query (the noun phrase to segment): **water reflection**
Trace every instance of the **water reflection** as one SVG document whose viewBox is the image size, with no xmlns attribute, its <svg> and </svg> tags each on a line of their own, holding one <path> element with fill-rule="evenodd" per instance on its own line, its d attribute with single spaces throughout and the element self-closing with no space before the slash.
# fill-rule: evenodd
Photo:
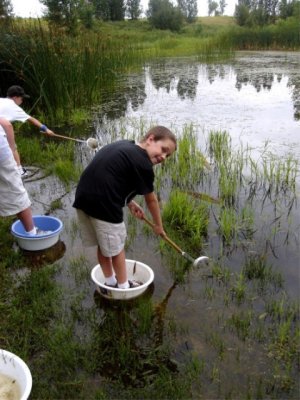
<svg viewBox="0 0 300 400">
<path fill-rule="evenodd" d="M 239 90 L 241 90 L 243 85 L 251 84 L 256 90 L 258 92 L 259 92 L 263 89 L 271 90 L 272 86 L 273 81 L 274 83 L 274 75 L 272 74 L 268 74 L 261 76 L 251 76 L 253 75 L 245 73 L 238 75 L 237 76 L 236 84 L 235 87 Z M 279 83 L 281 81 L 281 77 L 276 79 Z"/>
<path fill-rule="evenodd" d="M 95 302 L 97 306 L 101 311 L 101 323 L 95 327 L 93 335 L 94 350 L 98 360 L 96 369 L 104 376 L 114 379 L 121 380 L 125 386 L 143 387 L 152 383 L 161 370 L 168 370 L 172 373 L 177 371 L 177 363 L 169 357 L 171 356 L 169 346 L 164 346 L 164 330 L 165 316 L 168 300 L 177 284 L 173 284 L 160 304 L 154 307 L 151 301 L 151 297 L 154 290 L 154 285 L 151 285 L 146 293 L 138 298 L 130 301 L 116 301 L 105 299 L 96 291 L 94 295 Z"/>
<path fill-rule="evenodd" d="M 179 77 L 177 88 L 177 91 L 180 98 L 183 99 L 189 98 L 193 100 L 196 96 L 197 92 L 198 80 L 198 75 L 197 66 L 193 65 L 188 67 L 188 72 L 186 75 L 182 76 Z"/>
<path fill-rule="evenodd" d="M 28 251 L 23 249 L 19 249 L 25 257 L 26 263 L 29 267 L 37 267 L 45 265 L 52 264 L 60 259 L 64 256 L 66 249 L 65 243 L 60 240 L 51 247 L 47 249 L 36 251 Z"/>
<path fill-rule="evenodd" d="M 97 116 L 97 131 L 104 130 L 108 120 L 117 120 L 123 117 L 141 119 L 156 123 L 170 125 L 170 121 L 175 126 L 179 128 L 190 122 L 201 127 L 206 130 L 226 130 L 238 141 L 242 135 L 255 146 L 269 140 L 280 141 L 281 145 L 287 142 L 292 143 L 298 143 L 300 104 L 300 52 L 291 53 L 273 52 L 254 52 L 252 53 L 238 53 L 235 59 L 221 64 L 204 64 L 189 58 L 161 60 L 147 65 L 141 73 L 123 78 L 119 89 L 115 94 L 105 93 L 101 111 Z"/>
</svg>

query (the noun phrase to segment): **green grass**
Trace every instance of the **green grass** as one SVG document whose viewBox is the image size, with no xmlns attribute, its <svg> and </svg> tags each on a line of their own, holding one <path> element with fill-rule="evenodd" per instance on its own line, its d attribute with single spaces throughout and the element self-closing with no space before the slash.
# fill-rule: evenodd
<svg viewBox="0 0 300 400">
<path fill-rule="evenodd" d="M 46 175 L 52 174 L 58 177 L 62 183 L 64 183 L 66 187 L 70 187 L 70 183 L 79 181 L 78 180 L 83 167 L 75 163 L 75 146 L 73 142 L 59 141 L 55 141 L 55 139 L 42 136 L 39 132 L 34 132 L 31 134 L 25 131 L 26 127 L 22 125 L 20 131 L 16 130 L 16 141 L 23 165 L 28 165 L 42 168 L 43 173 Z"/>
</svg>

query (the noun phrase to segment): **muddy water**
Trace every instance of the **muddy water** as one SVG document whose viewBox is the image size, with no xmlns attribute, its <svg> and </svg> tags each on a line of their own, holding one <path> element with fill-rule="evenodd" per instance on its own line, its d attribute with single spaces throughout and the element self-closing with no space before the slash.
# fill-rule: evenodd
<svg viewBox="0 0 300 400">
<path fill-rule="evenodd" d="M 202 151 L 206 153 L 207 133 L 211 130 L 226 130 L 231 135 L 233 146 L 253 147 L 258 160 L 268 141 L 268 148 L 281 158 L 291 153 L 299 157 L 299 144 L 300 72 L 299 53 L 239 53 L 234 61 L 216 65 L 205 65 L 189 59 L 165 60 L 147 65 L 141 73 L 121 78 L 119 91 L 113 95 L 103 94 L 105 101 L 95 113 L 95 131 L 91 131 L 88 136 L 96 136 L 104 143 L 119 137 L 121 131 L 132 132 L 152 123 L 170 126 L 178 133 L 185 124 L 193 123 L 197 130 Z M 240 306 L 233 302 L 228 287 L 215 282 L 202 270 L 193 270 L 187 275 L 185 283 L 174 286 L 174 278 L 170 271 L 173 266 L 182 262 L 180 255 L 175 255 L 170 258 L 162 255 L 158 248 L 159 238 L 144 236 L 142 223 L 138 222 L 136 235 L 130 242 L 126 257 L 137 259 L 151 266 L 155 274 L 154 290 L 152 296 L 153 303 L 164 305 L 165 311 L 163 325 L 168 325 L 172 319 L 177 327 L 177 337 L 168 338 L 174 349 L 174 357 L 183 363 L 187 353 L 192 352 L 212 367 L 212 372 L 206 371 L 206 385 L 203 392 L 206 398 L 223 398 L 226 393 L 238 399 L 250 383 L 260 382 L 261 370 L 265 371 L 266 380 L 272 381 L 272 369 L 263 343 L 248 343 L 239 339 L 229 327 L 228 321 L 233 313 L 250 308 L 262 313 L 268 296 L 289 296 L 293 299 L 299 299 L 299 208 L 297 201 L 280 194 L 279 203 L 268 202 L 261 192 L 254 207 L 259 211 L 264 201 L 264 217 L 259 217 L 255 240 L 246 251 L 253 254 L 267 253 L 269 262 L 277 273 L 283 274 L 284 288 L 269 287 L 264 294 Z M 63 207 L 50 212 L 62 220 L 65 225 L 57 252 L 57 261 L 62 267 L 57 279 L 69 289 L 85 292 L 84 307 L 89 308 L 94 307 L 94 286 L 89 275 L 92 268 L 97 263 L 95 249 L 83 249 L 78 232 L 75 215 L 72 205 L 75 187 L 68 192 L 54 177 L 31 181 L 30 176 L 25 182 L 33 201 L 34 214 L 48 213 L 53 200 L 60 198 Z M 209 237 L 203 251 L 213 259 L 218 257 L 222 243 L 216 232 L 216 226 L 212 218 Z M 240 271 L 245 254 L 244 249 L 236 248 L 224 255 L 224 264 L 233 273 Z M 84 166 L 95 155 L 84 146 L 78 145 L 78 157 Z M 225 342 L 225 358 L 218 356 L 217 345 L 211 345 L 215 334 Z M 74 273 L 73 263 L 82 263 L 83 274 Z M 277 235 L 266 240 L 265 232 L 272 231 L 272 225 Z M 55 254 L 51 254 L 51 262 L 55 261 Z M 211 188 L 205 187 L 203 191 L 209 192 Z M 299 186 L 295 195 L 299 198 Z"/>
</svg>

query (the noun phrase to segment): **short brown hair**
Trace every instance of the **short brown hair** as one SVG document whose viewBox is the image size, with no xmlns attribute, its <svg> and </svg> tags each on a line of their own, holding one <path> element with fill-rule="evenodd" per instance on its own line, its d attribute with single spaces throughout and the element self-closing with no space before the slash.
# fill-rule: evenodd
<svg viewBox="0 0 300 400">
<path fill-rule="evenodd" d="M 171 131 L 167 128 L 163 126 L 157 126 L 153 127 L 142 137 L 141 142 L 145 142 L 150 135 L 153 135 L 155 141 L 166 139 L 169 139 L 174 142 L 175 146 L 176 149 L 177 145 L 177 141 L 176 137 L 172 131 Z"/>
</svg>

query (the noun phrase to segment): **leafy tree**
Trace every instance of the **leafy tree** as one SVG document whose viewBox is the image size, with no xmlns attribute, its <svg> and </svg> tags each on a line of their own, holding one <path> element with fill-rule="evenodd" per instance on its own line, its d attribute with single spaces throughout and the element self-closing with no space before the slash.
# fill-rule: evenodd
<svg viewBox="0 0 300 400">
<path fill-rule="evenodd" d="M 58 25 L 66 28 L 69 33 L 75 33 L 77 28 L 79 16 L 79 11 L 83 0 L 40 0 L 42 4 L 46 6 L 47 8 L 46 14 L 46 18 L 49 20 L 50 24 Z"/>
<path fill-rule="evenodd" d="M 110 14 L 109 1 L 107 0 L 93 0 L 93 4 L 95 12 L 95 16 L 97 19 L 101 19 L 105 20 L 105 21 L 110 19 Z"/>
<path fill-rule="evenodd" d="M 0 18 L 9 18 L 11 15 L 12 17 L 13 8 L 10 0 L 0 0 Z"/>
<path fill-rule="evenodd" d="M 155 28 L 164 30 L 169 29 L 172 31 L 178 31 L 181 29 L 183 21 L 183 16 L 181 12 L 178 7 L 174 7 L 172 3 L 168 0 L 150 0 L 148 5 L 147 16 L 150 22 Z"/>
<path fill-rule="evenodd" d="M 126 13 L 130 19 L 135 20 L 141 15 L 142 11 L 141 7 L 140 6 L 140 0 L 127 0 L 126 3 Z"/>
<path fill-rule="evenodd" d="M 218 12 L 217 11 L 218 7 L 218 3 L 214 0 L 208 0 L 208 15 L 211 16 L 214 12 L 215 16 Z"/>
<path fill-rule="evenodd" d="M 91 29 L 93 25 L 94 15 L 95 17 L 95 12 L 93 4 L 86 1 L 87 2 L 83 2 L 83 3 L 79 9 L 79 13 L 80 19 L 85 27 L 88 29 Z"/>
<path fill-rule="evenodd" d="M 295 15 L 299 15 L 299 0 L 238 0 L 235 10 L 235 17 L 239 25 L 261 25 L 261 26 L 266 24 L 275 23 L 277 18 L 280 17 L 284 19 L 290 16 Z M 298 12 L 297 9 L 297 4 L 298 6 Z"/>
<path fill-rule="evenodd" d="M 227 5 L 226 1 L 224 0 L 220 0 L 219 3 L 220 14 L 223 15 L 224 15 L 225 9 Z"/>
<path fill-rule="evenodd" d="M 125 16 L 126 7 L 124 1 L 126 0 L 92 0 L 92 3 L 94 7 L 95 13 L 95 17 L 99 19 L 116 21 L 119 20 L 124 20 Z"/>
<path fill-rule="evenodd" d="M 195 21 L 196 18 L 198 13 L 197 0 L 178 0 L 178 7 L 181 12 L 187 21 L 187 22 L 191 23 L 191 22 Z"/>
<path fill-rule="evenodd" d="M 124 4 L 124 0 L 109 0 L 109 4 L 110 20 L 115 21 L 117 21 L 124 20 L 125 16 L 125 12 L 126 8 Z"/>
<path fill-rule="evenodd" d="M 247 25 L 247 23 L 249 20 L 250 15 L 250 11 L 248 7 L 244 4 L 239 4 L 235 6 L 235 10 L 234 15 L 236 21 L 238 25 L 243 26 Z"/>
<path fill-rule="evenodd" d="M 285 19 L 289 16 L 289 7 L 291 3 L 292 2 L 288 2 L 288 0 L 282 0 L 279 6 L 279 10 L 280 16 L 281 18 Z"/>
</svg>

